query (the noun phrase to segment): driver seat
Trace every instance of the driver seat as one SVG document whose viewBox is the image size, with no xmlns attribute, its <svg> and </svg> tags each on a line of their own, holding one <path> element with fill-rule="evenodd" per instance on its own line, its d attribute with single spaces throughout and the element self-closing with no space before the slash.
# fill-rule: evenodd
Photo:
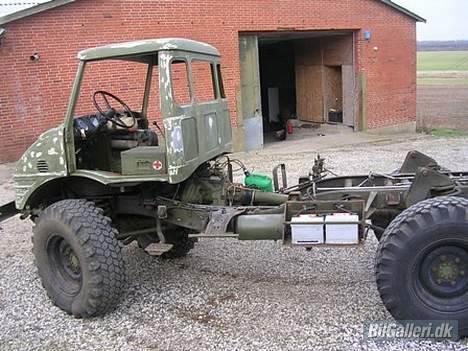
<svg viewBox="0 0 468 351">
<path fill-rule="evenodd" d="M 111 134 L 111 146 L 112 150 L 118 150 L 122 151 L 127 150 L 134 148 L 138 146 L 159 146 L 158 136 L 153 130 L 149 129 L 139 129 L 135 131 L 127 131 L 115 132 Z"/>
</svg>

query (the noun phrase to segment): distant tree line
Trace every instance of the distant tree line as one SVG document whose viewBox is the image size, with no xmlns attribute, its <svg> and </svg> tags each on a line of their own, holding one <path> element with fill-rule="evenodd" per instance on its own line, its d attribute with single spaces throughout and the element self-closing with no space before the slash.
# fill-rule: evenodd
<svg viewBox="0 0 468 351">
<path fill-rule="evenodd" d="M 419 41 L 417 44 L 417 50 L 420 51 L 461 51 L 468 50 L 468 40 L 458 40 L 454 41 Z"/>
</svg>

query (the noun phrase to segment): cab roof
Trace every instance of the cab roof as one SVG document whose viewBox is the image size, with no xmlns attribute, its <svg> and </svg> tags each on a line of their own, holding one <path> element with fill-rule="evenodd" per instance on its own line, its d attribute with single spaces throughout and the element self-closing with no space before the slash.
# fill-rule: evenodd
<svg viewBox="0 0 468 351">
<path fill-rule="evenodd" d="M 219 51 L 214 47 L 208 44 L 201 42 L 188 39 L 176 38 L 164 38 L 158 39 L 143 40 L 112 44 L 84 50 L 79 52 L 77 58 L 82 61 L 87 61 L 116 58 L 123 59 L 127 58 L 138 61 L 147 61 L 148 56 L 151 56 L 160 51 L 173 50 L 177 50 L 189 52 L 198 53 L 214 56 L 220 56 Z"/>
</svg>

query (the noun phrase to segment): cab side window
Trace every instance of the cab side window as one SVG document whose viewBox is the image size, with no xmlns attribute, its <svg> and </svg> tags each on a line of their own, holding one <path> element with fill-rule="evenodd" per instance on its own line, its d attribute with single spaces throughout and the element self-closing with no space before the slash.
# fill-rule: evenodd
<svg viewBox="0 0 468 351">
<path fill-rule="evenodd" d="M 216 100 L 216 82 L 214 74 L 214 65 L 208 61 L 196 60 L 191 61 L 192 79 L 194 98 L 199 102 L 207 102 L 211 101 Z"/>
<path fill-rule="evenodd" d="M 225 98 L 226 98 L 224 87 L 224 86 L 221 69 L 221 65 L 219 64 L 217 64 L 216 67 L 219 84 L 220 94 L 220 98 L 224 99 Z"/>
<path fill-rule="evenodd" d="M 187 62 L 183 60 L 175 60 L 171 62 L 171 71 L 172 89 L 173 97 L 177 104 L 182 105 L 186 105 L 191 103 L 190 87 L 188 77 L 188 69 Z"/>
</svg>

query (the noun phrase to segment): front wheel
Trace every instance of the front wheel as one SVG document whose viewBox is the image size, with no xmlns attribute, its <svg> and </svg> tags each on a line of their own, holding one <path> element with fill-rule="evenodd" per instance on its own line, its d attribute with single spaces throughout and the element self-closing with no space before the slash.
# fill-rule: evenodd
<svg viewBox="0 0 468 351">
<path fill-rule="evenodd" d="M 376 255 L 376 280 L 380 295 L 388 311 L 398 320 L 457 320 L 459 324 L 459 335 L 468 337 L 468 200 L 460 197 L 439 197 L 423 201 L 407 209 L 395 218 L 382 236 Z"/>
<path fill-rule="evenodd" d="M 104 216 L 102 210 L 96 207 L 93 203 L 82 200 L 64 200 L 53 204 L 44 210 L 37 219 L 33 232 L 33 251 L 38 272 L 45 290 L 53 303 L 66 312 L 77 317 L 90 317 L 104 314 L 113 308 L 118 302 L 125 286 L 125 268 L 120 245 L 116 238 L 116 231 L 112 228 L 110 219 Z"/>
</svg>

